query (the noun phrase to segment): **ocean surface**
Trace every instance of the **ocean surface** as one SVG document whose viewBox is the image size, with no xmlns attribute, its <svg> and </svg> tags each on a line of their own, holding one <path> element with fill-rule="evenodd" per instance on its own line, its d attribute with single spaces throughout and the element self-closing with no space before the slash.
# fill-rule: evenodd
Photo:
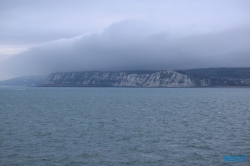
<svg viewBox="0 0 250 166">
<path fill-rule="evenodd" d="M 204 166 L 227 165 L 250 165 L 250 88 L 54 88 L 44 88 L 0 87 L 0 166 L 54 166 L 104 165 L 132 165 L 187 166 L 200 165 Z M 245 156 L 245 162 L 225 161 L 224 156 Z"/>
</svg>

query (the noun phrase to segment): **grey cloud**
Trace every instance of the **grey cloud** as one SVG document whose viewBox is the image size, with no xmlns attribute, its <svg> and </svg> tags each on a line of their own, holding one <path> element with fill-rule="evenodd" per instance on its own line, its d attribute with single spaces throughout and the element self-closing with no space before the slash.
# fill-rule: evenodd
<svg viewBox="0 0 250 166">
<path fill-rule="evenodd" d="M 12 57 L 5 61 L 0 62 L 0 70 L 13 76 L 22 75 L 40 75 L 49 74 L 53 72 L 70 71 L 78 71 L 101 70 L 109 71 L 112 70 L 141 70 L 145 69 L 150 70 L 181 69 L 211 67 L 245 67 L 250 65 L 250 37 L 249 26 L 230 29 L 222 31 L 206 33 L 197 33 L 186 35 L 176 36 L 165 31 L 160 31 L 146 22 L 135 20 L 128 20 L 113 24 L 102 32 L 80 36 L 76 38 L 59 40 L 42 44 L 18 55 Z"/>
<path fill-rule="evenodd" d="M 156 2 L 147 0 L 130 1 L 126 0 L 113 1 L 109 0 L 100 1 L 96 0 L 89 1 L 83 0 L 73 0 L 69 1 L 63 0 L 57 1 L 45 0 L 41 1 L 27 0 L 18 1 L 16 0 L 10 0 L 6 1 L 0 1 L 0 45 L 26 44 L 31 45 L 58 39 L 72 37 L 84 33 L 90 33 L 99 32 L 113 23 L 121 20 L 130 19 L 140 19 L 153 21 L 158 24 L 158 27 L 164 27 L 173 32 L 180 33 L 184 33 L 185 29 L 190 29 L 198 31 L 211 31 L 249 23 L 250 17 L 250 4 L 249 0 L 220 0 L 222 1 L 214 0 L 206 1 L 194 0 L 190 1 L 174 0 L 162 0 Z"/>
</svg>

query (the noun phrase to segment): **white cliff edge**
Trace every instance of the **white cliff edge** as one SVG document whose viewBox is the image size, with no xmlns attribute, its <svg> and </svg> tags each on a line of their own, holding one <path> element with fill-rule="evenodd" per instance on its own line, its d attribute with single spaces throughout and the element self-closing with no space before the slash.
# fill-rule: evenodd
<svg viewBox="0 0 250 166">
<path fill-rule="evenodd" d="M 196 80 L 192 79 L 188 76 L 175 71 L 167 70 L 165 71 L 160 71 L 150 74 L 140 74 L 136 73 L 132 74 L 128 74 L 125 72 L 81 72 L 59 73 L 55 73 L 48 76 L 42 84 L 46 86 L 53 85 L 59 85 L 64 86 L 62 85 L 90 86 L 105 86 L 128 87 L 188 87 L 205 86 L 209 86 L 209 81 L 204 79 L 200 80 Z"/>
</svg>

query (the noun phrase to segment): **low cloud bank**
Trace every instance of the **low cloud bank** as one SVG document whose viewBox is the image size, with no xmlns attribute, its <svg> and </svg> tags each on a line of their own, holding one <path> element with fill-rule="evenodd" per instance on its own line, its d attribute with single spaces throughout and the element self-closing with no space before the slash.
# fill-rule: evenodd
<svg viewBox="0 0 250 166">
<path fill-rule="evenodd" d="M 194 68 L 219 67 L 250 67 L 250 34 L 249 27 L 238 27 L 222 31 L 202 33 L 190 33 L 180 35 L 171 33 L 163 29 L 155 28 L 148 23 L 142 21 L 132 20 L 128 20 L 113 24 L 102 32 L 98 33 L 83 35 L 74 38 L 57 40 L 39 45 L 17 55 L 11 57 L 0 62 L 0 79 L 17 76 L 26 75 L 46 75 L 55 72 L 101 70 L 108 71 L 131 70 L 185 69 Z"/>
</svg>

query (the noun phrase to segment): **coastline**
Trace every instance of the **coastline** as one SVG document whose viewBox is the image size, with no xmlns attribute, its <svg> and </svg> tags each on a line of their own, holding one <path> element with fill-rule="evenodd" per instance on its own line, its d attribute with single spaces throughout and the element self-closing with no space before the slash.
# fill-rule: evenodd
<svg viewBox="0 0 250 166">
<path fill-rule="evenodd" d="M 73 84 L 69 85 L 62 85 L 56 84 L 58 85 L 44 85 L 34 86 L 37 87 L 108 87 L 113 88 L 111 87 L 117 88 L 117 87 L 121 88 L 250 88 L 250 86 L 191 86 L 187 87 L 189 86 L 184 87 L 183 85 L 183 87 L 179 86 L 179 87 L 178 86 L 174 87 L 173 85 L 173 87 L 167 86 L 150 86 L 146 87 L 142 86 L 120 86 L 104 85 L 71 85 Z"/>
</svg>

